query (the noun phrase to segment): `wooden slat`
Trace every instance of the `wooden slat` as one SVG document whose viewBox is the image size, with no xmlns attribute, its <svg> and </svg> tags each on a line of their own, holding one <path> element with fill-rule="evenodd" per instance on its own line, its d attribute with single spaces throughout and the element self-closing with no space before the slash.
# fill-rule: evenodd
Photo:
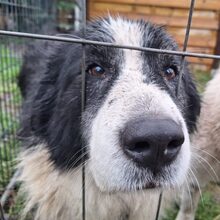
<svg viewBox="0 0 220 220">
<path fill-rule="evenodd" d="M 214 48 L 205 48 L 192 46 L 188 46 L 187 49 L 188 52 L 200 53 L 207 54 L 214 54 Z M 183 45 L 179 44 L 179 49 L 181 50 L 183 49 Z"/>
<path fill-rule="evenodd" d="M 204 37 L 204 36 L 200 38 L 199 38 L 196 36 L 190 36 L 189 38 L 188 45 L 190 46 L 210 48 L 215 48 L 215 45 L 216 43 L 214 38 Z M 182 44 L 184 42 L 184 38 L 181 36 L 173 36 L 176 41 L 180 44 Z"/>
<path fill-rule="evenodd" d="M 196 36 L 200 38 L 203 37 L 208 37 L 212 38 L 211 37 L 216 39 L 217 37 L 217 31 L 213 30 L 207 30 L 209 29 L 204 30 L 192 29 L 190 31 L 190 36 Z M 186 28 L 177 28 L 169 26 L 170 27 L 166 27 L 166 29 L 169 33 L 177 35 L 185 36 Z"/>
<path fill-rule="evenodd" d="M 114 4 L 109 3 L 94 3 L 93 8 L 93 10 L 103 11 L 124 12 L 131 12 L 133 10 L 133 6 L 131 5 Z"/>
<path fill-rule="evenodd" d="M 165 8 L 158 7 L 152 6 L 147 6 L 143 5 L 143 6 L 134 5 L 134 12 L 137 13 L 145 14 L 150 15 L 150 14 L 153 15 L 172 16 L 177 17 L 183 17 L 188 18 L 189 10 L 187 9 L 175 8 L 175 9 L 167 7 Z M 204 18 L 209 19 L 209 18 L 213 19 L 217 19 L 218 17 L 216 12 L 214 11 L 200 11 L 196 10 L 193 14 L 193 18 Z"/>
<path fill-rule="evenodd" d="M 149 20 L 157 24 L 161 25 L 177 27 L 186 27 L 187 23 L 187 18 L 177 17 L 157 16 L 149 15 L 133 14 L 117 10 L 115 11 L 108 10 L 112 16 L 117 15 L 120 13 L 120 15 L 123 15 L 129 18 L 138 19 L 142 19 Z M 203 18 L 198 19 L 194 18 L 192 22 L 192 28 L 197 29 L 201 29 L 218 30 L 218 21 L 216 20 L 210 19 L 208 20 Z M 105 11 L 98 11 L 91 10 L 90 15 L 90 17 L 107 16 L 108 14 L 107 10 Z M 115 9 L 117 9 L 117 6 L 114 6 Z"/>
<path fill-rule="evenodd" d="M 190 0 L 148 0 L 97 0 L 94 2 L 103 2 L 114 3 L 127 4 L 146 5 L 161 7 L 181 8 L 189 8 L 190 4 Z M 218 0 L 196 0 L 195 9 L 206 10 L 213 10 L 217 11 L 220 10 L 220 1 Z"/>
<path fill-rule="evenodd" d="M 197 64 L 201 63 L 207 65 L 212 65 L 213 61 L 212 59 L 208 59 L 193 57 L 187 57 L 187 60 L 192 63 L 199 63 Z"/>
</svg>

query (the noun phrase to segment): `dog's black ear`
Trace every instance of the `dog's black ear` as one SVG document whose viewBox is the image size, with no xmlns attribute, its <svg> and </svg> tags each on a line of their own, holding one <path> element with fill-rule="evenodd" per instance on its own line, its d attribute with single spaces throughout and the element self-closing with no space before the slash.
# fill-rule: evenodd
<svg viewBox="0 0 220 220">
<path fill-rule="evenodd" d="M 200 113 L 200 97 L 198 93 L 197 89 L 195 85 L 194 80 L 191 73 L 189 71 L 187 67 L 185 67 L 185 74 L 183 74 L 183 82 L 185 89 L 187 97 L 187 108 L 185 112 L 186 112 L 186 120 L 189 132 L 189 133 L 193 133 L 196 128 L 196 125 L 197 119 Z"/>
<path fill-rule="evenodd" d="M 31 121 L 33 132 L 44 140 L 48 146 L 52 159 L 56 165 L 65 168 L 76 166 L 81 162 L 81 111 L 81 98 L 80 94 L 81 88 L 81 75 L 80 60 L 81 54 L 80 56 L 81 46 L 62 44 L 49 59 L 49 61 L 46 72 L 42 78 L 39 85 L 38 92 L 33 102 L 33 107 Z"/>
</svg>

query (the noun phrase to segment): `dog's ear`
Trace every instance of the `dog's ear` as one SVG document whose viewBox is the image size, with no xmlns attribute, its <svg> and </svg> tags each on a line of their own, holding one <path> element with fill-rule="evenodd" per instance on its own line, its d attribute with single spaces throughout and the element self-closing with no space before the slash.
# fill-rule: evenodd
<svg viewBox="0 0 220 220">
<path fill-rule="evenodd" d="M 41 137 L 47 144 L 51 154 L 51 158 L 57 166 L 68 168 L 78 165 L 81 161 L 81 125 L 81 73 L 80 56 L 81 47 L 76 45 L 62 44 L 56 52 L 49 58 L 49 62 L 47 67 L 47 71 L 41 81 L 37 94 L 33 103 L 32 119 L 31 121 L 33 130 L 36 135 Z"/>
<path fill-rule="evenodd" d="M 198 93 L 197 89 L 195 85 L 194 80 L 191 73 L 189 71 L 187 67 L 185 67 L 185 74 L 183 74 L 183 82 L 185 89 L 187 97 L 187 108 L 185 112 L 186 112 L 186 120 L 189 132 L 189 133 L 193 133 L 195 131 L 196 127 L 197 118 L 199 117 L 200 111 L 200 97 Z"/>
</svg>

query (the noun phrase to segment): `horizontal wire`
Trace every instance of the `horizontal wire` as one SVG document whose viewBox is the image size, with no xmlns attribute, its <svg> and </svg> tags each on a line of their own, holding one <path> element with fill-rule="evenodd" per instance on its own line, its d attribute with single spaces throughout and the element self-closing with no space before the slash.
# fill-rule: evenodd
<svg viewBox="0 0 220 220">
<path fill-rule="evenodd" d="M 209 59 L 220 59 L 220 55 L 206 54 L 189 52 L 185 51 L 176 51 L 161 49 L 152 48 L 146 47 L 142 47 L 126 45 L 120 45 L 112 43 L 96 41 L 81 39 L 72 38 L 62 37 L 47 35 L 36 34 L 20 32 L 6 31 L 0 30 L 0 35 L 12 36 L 17 37 L 21 37 L 39 39 L 44 40 L 59 41 L 66 42 L 83 44 L 94 45 L 110 47 L 126 49 L 130 49 L 134 50 L 150 52 L 155 53 L 168 54 L 180 56 L 195 57 Z"/>
</svg>

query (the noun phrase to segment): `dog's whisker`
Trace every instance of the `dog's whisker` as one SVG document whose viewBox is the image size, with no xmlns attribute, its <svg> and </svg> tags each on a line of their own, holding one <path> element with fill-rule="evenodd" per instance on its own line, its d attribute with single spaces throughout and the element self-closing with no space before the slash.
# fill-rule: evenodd
<svg viewBox="0 0 220 220">
<path fill-rule="evenodd" d="M 80 154 L 84 151 L 84 153 L 82 154 L 84 154 L 82 158 L 82 156 L 82 155 L 79 156 L 80 157 L 81 157 L 80 160 L 84 157 L 84 155 L 85 157 L 88 152 L 88 150 L 86 144 L 85 146 L 81 146 L 81 148 L 79 148 L 79 150 L 75 152 L 76 153 L 72 155 L 69 159 L 67 163 L 67 166 L 70 165 L 72 159 L 78 154 Z M 71 167 L 75 167 L 72 165 L 71 163 Z M 74 161 L 74 166 L 76 164 Z M 77 159 L 80 159 L 78 158 L 77 156 Z M 76 161 L 78 162 L 80 161 Z"/>
<path fill-rule="evenodd" d="M 207 167 L 205 166 L 204 161 L 203 161 L 195 155 L 193 153 L 192 156 L 198 163 L 202 165 L 202 166 L 210 176 L 213 180 L 214 181 L 216 181 L 216 177 L 214 176 L 213 175 Z"/>
<path fill-rule="evenodd" d="M 190 203 L 191 211 L 193 211 L 193 204 L 191 192 L 189 184 L 187 178 L 185 184 L 186 182 L 186 185 L 187 189 L 190 200 Z"/>
<path fill-rule="evenodd" d="M 70 164 L 70 168 L 72 168 L 85 157 L 88 153 L 88 151 L 86 151 L 82 154 L 71 164 L 70 163 L 73 157 L 71 157 L 68 163 L 69 166 Z"/>
<path fill-rule="evenodd" d="M 198 158 L 199 156 L 199 159 L 205 162 L 209 167 L 215 176 L 217 182 L 219 179 L 219 178 L 213 167 L 211 165 L 206 159 L 201 156 L 197 154 L 196 155 Z"/>
<path fill-rule="evenodd" d="M 202 193 L 201 188 L 199 182 L 197 178 L 192 169 L 193 169 L 193 166 L 191 170 L 191 168 L 189 168 L 189 173 L 190 171 L 193 176 L 195 180 L 199 190 L 201 201 L 202 199 L 202 204 L 204 204 Z"/>
<path fill-rule="evenodd" d="M 219 160 L 213 155 L 206 151 L 206 150 L 198 148 L 194 146 L 191 147 L 195 149 L 203 152 L 209 156 L 216 160 L 217 163 L 220 163 L 220 160 Z"/>
</svg>

